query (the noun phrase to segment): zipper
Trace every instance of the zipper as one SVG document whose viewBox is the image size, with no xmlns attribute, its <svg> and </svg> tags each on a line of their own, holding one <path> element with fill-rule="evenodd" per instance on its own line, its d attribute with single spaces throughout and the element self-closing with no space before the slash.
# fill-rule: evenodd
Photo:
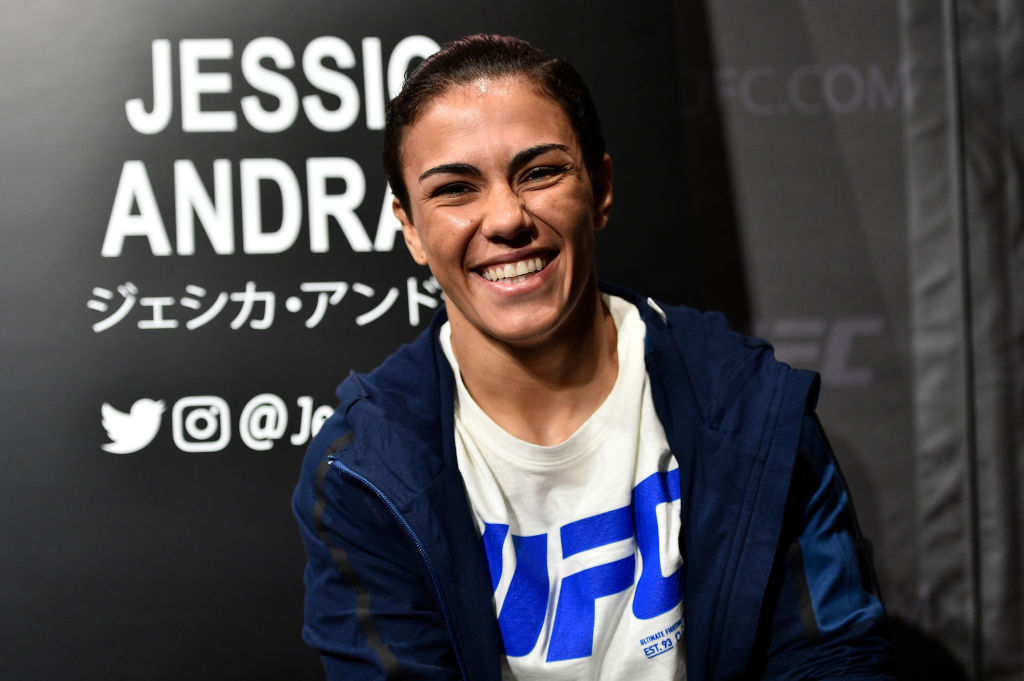
<svg viewBox="0 0 1024 681">
<path fill-rule="evenodd" d="M 371 492 L 382 503 L 399 525 L 416 548 L 428 570 L 434 586 L 459 667 L 463 679 L 469 679 L 455 635 L 448 607 L 440 583 L 440 579 L 432 561 L 421 540 L 411 526 L 401 514 L 395 504 L 376 486 L 366 478 L 347 467 L 340 460 L 330 455 L 327 459 L 330 466 L 344 476 L 354 480 Z"/>
</svg>

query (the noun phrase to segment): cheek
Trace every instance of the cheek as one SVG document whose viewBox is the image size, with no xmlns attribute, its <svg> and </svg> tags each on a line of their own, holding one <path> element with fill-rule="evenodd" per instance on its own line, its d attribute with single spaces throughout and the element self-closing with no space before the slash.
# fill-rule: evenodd
<svg viewBox="0 0 1024 681">
<path fill-rule="evenodd" d="M 527 201 L 527 208 L 530 214 L 559 234 L 565 242 L 577 243 L 591 241 L 596 230 L 595 214 L 591 205 L 592 198 L 588 192 L 581 190 L 555 193 L 541 193 Z"/>
<path fill-rule="evenodd" d="M 461 265 L 468 243 L 472 236 L 473 219 L 462 215 L 448 213 L 443 217 L 431 216 L 426 223 L 428 227 L 421 233 L 421 243 L 432 267 L 450 267 L 454 265 Z"/>
</svg>

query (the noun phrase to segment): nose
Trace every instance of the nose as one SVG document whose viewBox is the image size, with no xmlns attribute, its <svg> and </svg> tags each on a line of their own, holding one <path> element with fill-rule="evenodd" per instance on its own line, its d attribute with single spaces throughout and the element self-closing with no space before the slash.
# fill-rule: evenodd
<svg viewBox="0 0 1024 681">
<path fill-rule="evenodd" d="M 520 197 L 512 188 L 505 185 L 498 185 L 489 191 L 484 207 L 484 212 L 481 218 L 481 234 L 491 240 L 513 243 L 524 239 L 529 239 L 531 228 L 531 221 L 525 205 Z"/>
</svg>

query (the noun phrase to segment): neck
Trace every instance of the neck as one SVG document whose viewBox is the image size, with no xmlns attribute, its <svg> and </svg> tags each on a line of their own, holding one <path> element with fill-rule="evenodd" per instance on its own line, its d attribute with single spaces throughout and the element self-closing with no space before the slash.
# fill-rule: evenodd
<svg viewBox="0 0 1024 681">
<path fill-rule="evenodd" d="M 617 339 L 613 318 L 601 301 L 595 285 L 593 292 L 584 295 L 566 324 L 541 342 L 521 345 L 510 345 L 489 337 L 482 339 L 458 320 L 452 319 L 452 343 L 464 384 L 475 401 L 493 420 L 514 436 L 534 444 L 551 445 L 565 441 L 599 407 L 613 387 L 618 372 Z"/>
</svg>

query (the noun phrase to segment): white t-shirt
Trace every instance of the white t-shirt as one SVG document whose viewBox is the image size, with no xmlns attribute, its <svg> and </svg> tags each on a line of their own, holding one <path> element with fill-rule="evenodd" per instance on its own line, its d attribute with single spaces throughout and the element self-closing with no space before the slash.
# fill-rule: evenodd
<svg viewBox="0 0 1024 681">
<path fill-rule="evenodd" d="M 635 306 L 615 296 L 603 296 L 617 328 L 618 374 L 609 396 L 566 442 L 542 447 L 514 437 L 488 417 L 465 390 L 452 349 L 448 323 L 441 328 L 441 343 L 456 376 L 455 433 L 458 462 L 491 571 L 495 605 L 504 642 L 503 679 L 537 679 L 652 680 L 685 679 L 685 638 L 682 625 L 683 567 L 679 547 L 679 473 L 652 401 L 644 360 L 645 327 Z"/>
</svg>

